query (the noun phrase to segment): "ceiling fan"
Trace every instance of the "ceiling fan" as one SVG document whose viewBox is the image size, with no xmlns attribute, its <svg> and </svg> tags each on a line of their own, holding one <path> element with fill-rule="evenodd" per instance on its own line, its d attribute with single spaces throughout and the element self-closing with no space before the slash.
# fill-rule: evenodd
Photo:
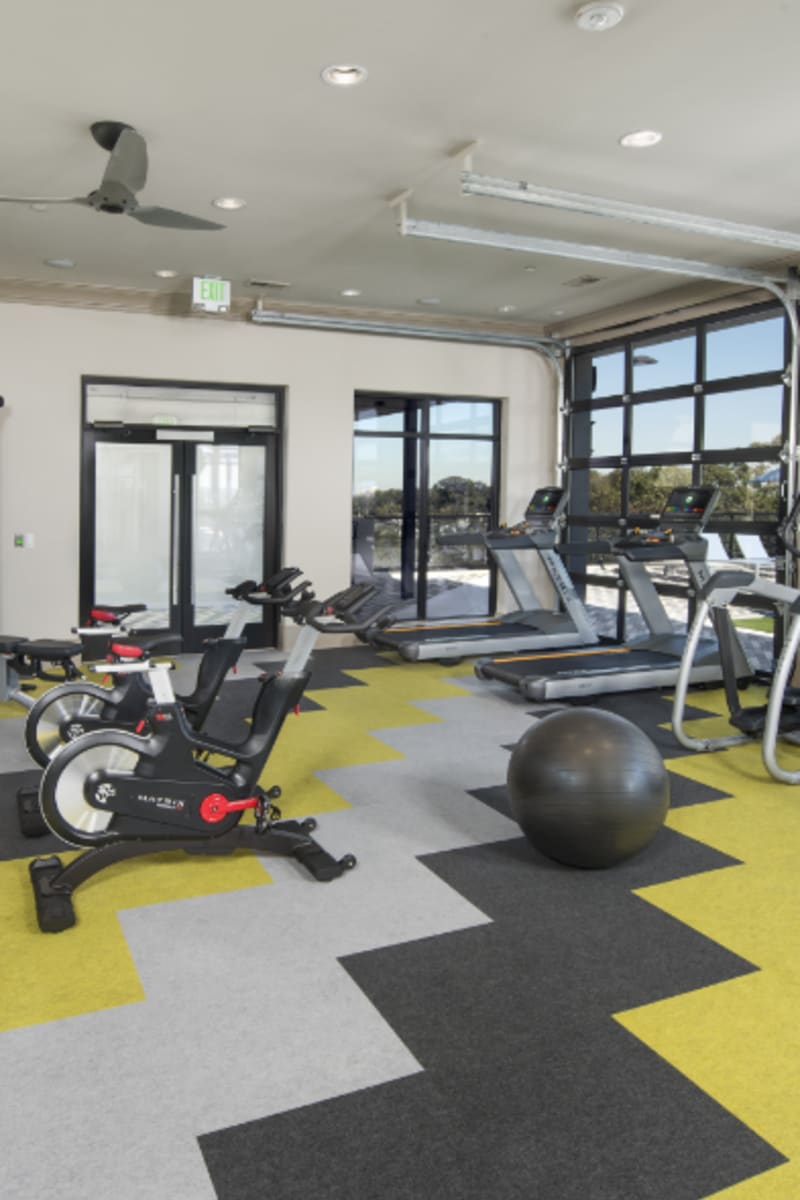
<svg viewBox="0 0 800 1200">
<path fill-rule="evenodd" d="M 147 179 L 148 159 L 145 141 L 141 134 L 128 124 L 114 121 L 98 121 L 91 125 L 91 133 L 97 143 L 111 155 L 99 186 L 85 197 L 24 197 L 0 196 L 0 202 L 34 204 L 76 204 L 91 207 L 98 211 L 127 215 L 144 224 L 175 229 L 198 230 L 216 230 L 226 228 L 221 224 L 160 206 L 143 206 L 138 203 L 137 195 L 144 187 Z"/>
</svg>

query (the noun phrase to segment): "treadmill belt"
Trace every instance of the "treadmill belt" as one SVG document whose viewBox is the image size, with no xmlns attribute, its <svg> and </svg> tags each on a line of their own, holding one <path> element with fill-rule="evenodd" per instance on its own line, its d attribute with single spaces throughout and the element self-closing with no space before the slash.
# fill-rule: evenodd
<svg viewBox="0 0 800 1200">
<path fill-rule="evenodd" d="M 522 678 L 529 676 L 545 675 L 549 677 L 556 675 L 572 676 L 590 673 L 597 674 L 631 670 L 665 664 L 676 661 L 672 655 L 662 654 L 647 650 L 637 650 L 624 647 L 613 647 L 589 651 L 583 650 L 509 656 L 487 662 L 482 665 L 487 674 L 495 674 L 501 678 L 505 675 Z"/>
<path fill-rule="evenodd" d="M 535 636 L 539 631 L 536 626 L 526 624 L 505 622 L 498 620 L 491 620 L 465 625 L 438 625 L 389 628 L 375 635 L 370 639 L 376 644 L 387 644 L 392 645 L 421 642 L 434 643 L 440 640 L 448 642 L 462 640 L 473 640 L 477 637 L 487 638 L 495 636 L 512 637 Z"/>
</svg>

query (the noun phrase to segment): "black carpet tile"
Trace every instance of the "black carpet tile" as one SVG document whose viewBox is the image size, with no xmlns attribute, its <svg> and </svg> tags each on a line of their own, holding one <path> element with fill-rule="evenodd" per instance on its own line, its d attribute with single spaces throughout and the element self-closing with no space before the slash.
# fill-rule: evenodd
<svg viewBox="0 0 800 1200">
<path fill-rule="evenodd" d="M 34 838 L 25 837 L 20 831 L 17 804 L 17 793 L 20 788 L 35 788 L 38 795 L 38 787 L 42 772 L 38 768 L 26 771 L 8 772 L 0 774 L 0 861 L 62 852 L 65 848 L 62 841 L 50 833 Z"/>
<path fill-rule="evenodd" d="M 677 808 L 726 798 L 730 793 L 679 775 L 670 771 L 669 775 L 670 789 L 670 807 Z M 506 784 L 471 790 L 470 795 L 507 817 L 513 819 Z"/>
<path fill-rule="evenodd" d="M 681 746 L 672 733 L 672 691 L 648 690 L 634 693 L 622 693 L 582 698 L 570 703 L 570 707 L 592 707 L 616 714 L 630 720 L 649 736 L 665 758 L 676 758 L 695 753 Z M 687 704 L 685 711 L 685 720 L 697 719 L 714 714 L 702 707 L 702 689 L 690 693 L 694 704 Z M 533 710 L 531 716 L 537 715 Z"/>
<path fill-rule="evenodd" d="M 225 683 L 213 705 L 204 726 L 204 732 L 215 738 L 234 744 L 242 741 L 249 735 L 250 727 L 248 723 L 257 697 L 262 685 L 258 679 L 248 678 Z M 323 707 L 305 694 L 301 699 L 299 707 L 301 712 L 319 710 Z"/>
<path fill-rule="evenodd" d="M 482 1200 L 696 1200 L 783 1162 L 781 1155 L 612 1019 L 613 1013 L 749 973 L 753 966 L 632 894 L 634 888 L 732 864 L 734 860 L 666 829 L 645 852 L 610 871 L 574 871 L 547 861 L 521 839 L 428 856 L 425 864 L 491 918 L 492 924 L 349 957 L 342 964 L 422 1066 L 421 1074 L 199 1138 L 219 1200 L 252 1200 L 269 1195 L 278 1200 L 420 1200 L 441 1197 Z"/>
<path fill-rule="evenodd" d="M 346 647 L 315 650 L 312 658 L 310 690 L 350 686 L 366 686 L 363 682 L 344 672 L 379 667 L 389 667 L 396 666 L 396 662 L 371 646 L 361 645 Z M 274 670 L 277 664 L 254 662 L 255 666 L 263 670 Z"/>
</svg>

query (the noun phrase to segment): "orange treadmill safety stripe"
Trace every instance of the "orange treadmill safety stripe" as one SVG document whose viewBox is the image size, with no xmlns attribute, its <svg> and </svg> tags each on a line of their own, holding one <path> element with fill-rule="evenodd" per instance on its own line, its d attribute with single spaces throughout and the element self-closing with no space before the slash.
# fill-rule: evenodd
<svg viewBox="0 0 800 1200">
<path fill-rule="evenodd" d="M 499 626 L 505 623 L 499 620 L 486 620 L 488 621 L 470 622 L 463 622 L 459 624 L 446 625 L 438 624 L 389 627 L 386 631 L 387 634 L 407 632 L 424 632 L 430 630 L 462 629 L 480 627 Z"/>
<path fill-rule="evenodd" d="M 548 660 L 559 658 L 584 657 L 597 655 L 624 654 L 631 653 L 630 648 L 623 647 L 617 648 L 598 649 L 586 648 L 580 650 L 561 652 L 547 652 L 538 654 L 515 656 L 505 656 L 499 661 L 503 663 Z"/>
</svg>

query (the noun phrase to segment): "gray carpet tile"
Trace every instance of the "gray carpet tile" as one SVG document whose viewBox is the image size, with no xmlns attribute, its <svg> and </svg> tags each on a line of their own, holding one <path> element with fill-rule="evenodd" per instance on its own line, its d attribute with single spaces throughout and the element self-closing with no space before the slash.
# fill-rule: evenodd
<svg viewBox="0 0 800 1200">
<path fill-rule="evenodd" d="M 265 1194 L 296 1200 L 307 1197 L 423 1200 L 438 1195 L 476 1200 L 534 1197 L 538 1200 L 695 1200 L 784 1161 L 780 1155 L 614 1021 L 613 1012 L 748 973 L 754 967 L 630 894 L 633 887 L 730 864 L 733 860 L 672 833 L 614 872 L 575 872 L 556 867 L 518 839 L 427 857 L 424 863 L 492 918 L 488 925 L 357 955 L 343 964 L 425 1069 L 423 1074 L 201 1137 L 200 1143 L 220 1200 L 248 1200 Z"/>
</svg>

